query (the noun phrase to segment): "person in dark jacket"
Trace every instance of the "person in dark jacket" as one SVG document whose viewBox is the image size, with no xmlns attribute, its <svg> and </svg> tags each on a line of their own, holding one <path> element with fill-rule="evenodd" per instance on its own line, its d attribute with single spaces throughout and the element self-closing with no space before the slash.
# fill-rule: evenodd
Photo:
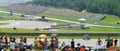
<svg viewBox="0 0 120 51">
<path fill-rule="evenodd" d="M 75 43 L 73 38 L 71 42 L 71 47 L 74 48 L 75 48 Z"/>
</svg>

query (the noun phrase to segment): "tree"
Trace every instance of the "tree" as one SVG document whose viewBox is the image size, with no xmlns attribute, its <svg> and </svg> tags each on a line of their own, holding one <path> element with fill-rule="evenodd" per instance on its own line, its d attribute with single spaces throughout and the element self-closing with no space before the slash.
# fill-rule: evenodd
<svg viewBox="0 0 120 51">
<path fill-rule="evenodd" d="M 45 6 L 49 6 L 59 8 L 66 8 L 75 10 L 79 11 L 86 10 L 89 12 L 98 13 L 111 14 L 115 15 L 120 16 L 120 3 L 119 5 L 120 1 L 120 0 L 34 0 L 27 2 L 27 4 L 40 5 Z"/>
</svg>

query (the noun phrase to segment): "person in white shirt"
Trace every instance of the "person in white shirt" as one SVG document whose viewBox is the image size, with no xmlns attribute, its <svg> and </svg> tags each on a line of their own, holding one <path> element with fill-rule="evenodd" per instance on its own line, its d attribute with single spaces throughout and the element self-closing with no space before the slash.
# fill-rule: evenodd
<svg viewBox="0 0 120 51">
<path fill-rule="evenodd" d="M 10 42 L 10 51 L 14 51 L 12 50 L 14 49 L 16 44 L 14 43 L 16 42 Z"/>
</svg>

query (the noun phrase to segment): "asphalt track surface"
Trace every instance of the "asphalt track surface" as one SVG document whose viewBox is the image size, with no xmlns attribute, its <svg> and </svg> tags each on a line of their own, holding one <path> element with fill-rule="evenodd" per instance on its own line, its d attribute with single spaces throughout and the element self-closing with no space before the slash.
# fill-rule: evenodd
<svg viewBox="0 0 120 51">
<path fill-rule="evenodd" d="M 45 22 L 35 21 L 25 21 L 13 20 L 3 20 L 5 21 L 0 21 L 1 22 L 5 22 L 10 24 L 5 25 L 1 25 L 0 28 L 15 28 L 13 27 L 17 28 L 30 29 L 34 29 L 38 28 L 38 29 L 51 28 L 51 24 L 52 25 L 54 24 Z"/>
</svg>

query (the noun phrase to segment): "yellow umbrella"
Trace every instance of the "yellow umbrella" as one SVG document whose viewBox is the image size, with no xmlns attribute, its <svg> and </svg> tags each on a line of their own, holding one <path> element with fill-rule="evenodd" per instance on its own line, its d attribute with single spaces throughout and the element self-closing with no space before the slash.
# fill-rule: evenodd
<svg viewBox="0 0 120 51">
<path fill-rule="evenodd" d="M 48 38 L 48 36 L 44 34 L 42 34 L 38 36 L 40 37 L 38 38 Z"/>
</svg>

